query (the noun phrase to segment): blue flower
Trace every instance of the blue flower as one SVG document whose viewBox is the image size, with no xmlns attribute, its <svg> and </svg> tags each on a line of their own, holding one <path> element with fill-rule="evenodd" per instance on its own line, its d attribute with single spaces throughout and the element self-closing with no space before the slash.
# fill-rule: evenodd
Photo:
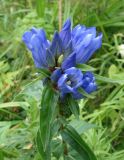
<svg viewBox="0 0 124 160">
<path fill-rule="evenodd" d="M 89 94 L 97 89 L 97 84 L 96 86 L 95 78 L 93 74 L 94 73 L 87 71 L 89 72 L 84 73 L 83 81 L 82 86 L 83 89 L 88 93 L 89 93 Z"/>
<path fill-rule="evenodd" d="M 83 96 L 79 91 L 80 87 L 81 88 L 86 92 L 89 94 L 90 93 L 96 90 L 97 88 L 95 81 L 95 77 L 94 76 L 91 72 L 87 72 L 83 74 L 80 69 L 74 68 L 76 67 L 71 67 L 71 68 L 64 70 L 64 72 L 63 73 L 62 69 L 58 69 L 53 72 L 51 76 L 51 78 L 52 82 L 56 84 L 57 86 L 55 87 L 59 89 L 61 93 L 61 97 L 64 97 L 66 94 L 71 93 L 72 95 L 75 99 L 79 99 L 83 98 Z"/>
<path fill-rule="evenodd" d="M 102 33 L 101 33 L 97 35 L 95 27 L 86 28 L 86 27 L 82 25 L 78 25 L 74 28 L 72 30 L 71 26 L 71 22 L 70 19 L 67 19 L 60 32 L 60 33 L 56 31 L 54 34 L 52 41 L 47 40 L 45 31 L 43 29 L 39 29 L 33 28 L 30 30 L 25 32 L 23 35 L 22 39 L 26 45 L 28 49 L 32 52 L 32 57 L 33 55 L 34 62 L 37 68 L 44 68 L 50 71 L 51 73 L 51 78 L 50 76 L 51 81 L 56 87 L 60 92 L 62 97 L 66 95 L 67 94 L 72 94 L 74 98 L 78 99 L 83 98 L 83 96 L 79 91 L 80 88 L 84 89 L 88 94 L 96 90 L 97 87 L 95 81 L 94 75 L 90 72 L 82 73 L 80 69 L 75 68 L 77 64 L 82 63 L 86 63 L 94 53 L 95 51 L 101 47 L 102 41 Z"/>
<path fill-rule="evenodd" d="M 46 47 L 47 49 L 50 45 L 50 42 L 46 39 L 46 35 L 43 29 L 39 29 L 33 28 L 29 31 L 26 31 L 23 36 L 22 39 L 25 43 L 28 49 L 32 52 L 32 57 L 33 55 L 34 62 L 37 68 L 41 68 L 44 67 L 42 68 L 48 67 L 47 61 L 46 58 L 46 54 L 47 52 Z"/>
<path fill-rule="evenodd" d="M 57 31 L 54 34 L 52 42 L 48 40 L 47 40 L 45 32 L 43 29 L 39 29 L 33 28 L 29 31 L 26 31 L 23 36 L 22 39 L 25 43 L 28 49 L 32 52 L 32 57 L 33 55 L 34 62 L 37 68 L 45 68 L 49 69 L 51 67 L 55 68 L 56 67 L 61 67 L 61 65 L 63 69 L 66 69 L 71 67 L 75 67 L 76 64 L 80 63 L 84 63 L 88 61 L 95 51 L 101 47 L 102 39 L 102 35 L 101 33 L 97 36 L 95 27 L 86 28 L 85 26 L 81 25 L 77 25 L 75 28 L 71 29 L 71 23 L 70 19 L 68 19 L 63 26 L 59 34 Z M 64 58 L 61 60 L 61 64 L 57 62 L 60 56 Z"/>
</svg>

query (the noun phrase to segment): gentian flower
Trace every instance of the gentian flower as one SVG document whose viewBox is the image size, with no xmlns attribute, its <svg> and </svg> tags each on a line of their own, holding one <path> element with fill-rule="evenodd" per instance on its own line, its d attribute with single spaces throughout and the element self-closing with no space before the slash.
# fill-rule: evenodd
<svg viewBox="0 0 124 160">
<path fill-rule="evenodd" d="M 84 97 L 79 91 L 79 88 L 81 88 L 85 91 L 90 94 L 92 92 L 96 90 L 97 88 L 95 81 L 95 79 L 94 75 L 90 72 L 89 71 L 83 74 L 80 69 L 74 68 L 76 67 L 72 67 L 63 71 L 60 69 L 55 70 L 52 74 L 51 77 L 52 82 L 56 84 L 58 88 L 61 92 L 61 97 L 63 98 L 67 93 L 71 93 L 74 98 L 76 99 L 80 99 Z M 57 81 L 57 85 L 56 83 Z"/>
<path fill-rule="evenodd" d="M 44 68 L 50 71 L 51 72 L 51 76 L 50 78 L 52 83 L 56 84 L 57 88 L 61 91 L 61 95 L 66 95 L 64 94 L 70 93 L 72 94 L 74 98 L 80 98 L 82 97 L 78 91 L 78 90 L 81 86 L 87 93 L 90 93 L 96 89 L 95 79 L 92 73 L 91 72 L 87 72 L 83 74 L 80 70 L 76 68 L 76 64 L 82 63 L 86 63 L 90 58 L 96 50 L 100 48 L 102 43 L 102 35 L 101 33 L 97 35 L 96 32 L 96 28 L 94 27 L 86 28 L 86 27 L 82 25 L 78 25 L 74 28 L 72 30 L 71 26 L 71 22 L 69 18 L 67 20 L 63 26 L 59 34 L 57 31 L 54 34 L 52 41 L 47 40 L 45 32 L 43 29 L 39 29 L 33 28 L 30 30 L 25 32 L 22 38 L 22 39 L 25 43 L 28 49 L 32 52 L 32 57 L 33 55 L 34 62 L 37 68 Z"/>
</svg>

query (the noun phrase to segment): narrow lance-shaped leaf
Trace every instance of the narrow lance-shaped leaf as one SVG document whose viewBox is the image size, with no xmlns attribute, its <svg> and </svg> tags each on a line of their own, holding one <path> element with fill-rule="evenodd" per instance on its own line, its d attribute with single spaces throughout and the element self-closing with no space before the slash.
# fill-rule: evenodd
<svg viewBox="0 0 124 160">
<path fill-rule="evenodd" d="M 97 80 L 108 83 L 112 83 L 116 84 L 114 83 L 120 84 L 124 84 L 124 80 L 122 79 L 123 80 L 119 79 L 114 79 L 102 76 L 101 76 L 97 74 L 95 74 L 95 76 L 96 80 Z"/>
<path fill-rule="evenodd" d="M 88 146 L 83 140 L 74 128 L 68 125 L 61 133 L 63 140 L 65 141 L 74 149 L 81 155 L 84 160 L 97 160 L 94 154 L 90 148 Z"/>
<path fill-rule="evenodd" d="M 40 132 L 38 130 L 36 142 L 37 143 L 37 147 L 41 157 L 41 160 L 50 160 L 50 155 L 51 157 L 50 152 L 50 143 L 48 147 L 47 145 L 47 151 L 44 151 L 43 149 L 43 145 L 42 145 Z"/>
<path fill-rule="evenodd" d="M 50 76 L 50 72 L 46 69 L 41 68 L 36 70 L 43 76 L 44 78 L 45 76 L 45 78 Z"/>
<path fill-rule="evenodd" d="M 51 88 L 52 87 L 48 85 L 46 88 L 44 88 L 42 96 L 41 106 L 40 115 L 40 129 L 41 139 L 43 146 L 44 151 L 46 151 L 47 147 L 50 142 L 51 128 L 54 116 L 55 110 L 57 105 L 58 99 L 58 94 Z"/>
<path fill-rule="evenodd" d="M 72 113 L 73 115 L 74 113 L 74 115 L 78 120 L 79 116 L 79 106 L 77 102 L 71 97 L 73 96 L 68 96 L 67 99 L 67 104 L 68 104 L 70 109 Z"/>
<path fill-rule="evenodd" d="M 93 71 L 97 70 L 97 69 L 90 66 L 86 64 L 77 64 L 77 68 L 81 69 L 83 71 Z"/>
<path fill-rule="evenodd" d="M 45 8 L 45 0 L 36 0 L 36 7 L 37 13 L 39 17 L 43 17 L 44 16 Z"/>
<path fill-rule="evenodd" d="M 81 135 L 82 134 L 85 132 L 86 132 L 90 129 L 92 129 L 98 127 L 97 125 L 90 123 L 87 122 L 83 120 L 79 119 L 77 119 L 79 120 L 75 119 L 73 120 L 69 123 L 74 129 L 75 127 L 75 129 L 78 133 L 79 134 Z"/>
<path fill-rule="evenodd" d="M 87 93 L 83 88 L 79 88 L 78 90 L 83 96 L 88 98 L 93 99 L 95 97 L 92 95 Z"/>
<path fill-rule="evenodd" d="M 75 158 L 74 158 L 69 155 L 67 156 L 66 157 L 65 155 L 64 160 L 75 160 Z"/>
<path fill-rule="evenodd" d="M 4 160 L 4 156 L 1 150 L 0 151 L 0 160 Z"/>
</svg>

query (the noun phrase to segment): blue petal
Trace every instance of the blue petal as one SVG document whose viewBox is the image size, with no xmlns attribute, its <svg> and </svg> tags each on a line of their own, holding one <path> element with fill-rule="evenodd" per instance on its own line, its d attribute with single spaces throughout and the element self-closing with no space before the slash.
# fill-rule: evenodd
<svg viewBox="0 0 124 160">
<path fill-rule="evenodd" d="M 63 50 L 64 54 L 64 59 L 68 57 L 73 51 L 72 41 L 70 41 L 65 49 Z"/>
<path fill-rule="evenodd" d="M 84 33 L 84 32 L 86 29 L 86 27 L 82 25 L 77 25 L 72 31 L 72 37 L 75 38 L 79 36 L 83 33 Z"/>
<path fill-rule="evenodd" d="M 74 67 L 72 67 L 64 71 L 72 81 L 78 81 L 82 80 L 83 76 L 82 72 L 80 72 L 82 71 Z"/>
<path fill-rule="evenodd" d="M 28 48 L 32 53 L 33 58 L 34 60 L 34 64 L 35 62 L 36 67 L 40 68 L 45 67 L 47 67 L 46 56 L 46 48 L 49 47 L 49 44 L 46 38 L 46 35 L 43 29 L 38 29 L 34 27 L 29 31 L 25 32 L 22 38 L 22 39 L 25 43 Z"/>
<path fill-rule="evenodd" d="M 97 86 L 95 82 L 95 78 L 92 72 L 89 71 L 84 74 L 82 88 L 88 93 L 90 93 L 96 90 L 97 88 Z"/>
<path fill-rule="evenodd" d="M 73 88 L 72 88 L 66 84 L 66 82 L 68 79 L 68 78 L 67 74 L 64 74 L 59 78 L 58 83 L 58 87 L 62 93 L 71 93 L 73 90 Z"/>
<path fill-rule="evenodd" d="M 91 79 L 90 80 L 90 81 L 94 81 L 95 79 L 95 78 L 92 72 L 88 71 L 85 73 L 84 74 L 84 79 L 87 78 Z"/>
<path fill-rule="evenodd" d="M 38 36 L 34 35 L 33 36 L 31 39 L 31 42 L 30 42 L 32 46 L 32 50 L 31 48 L 33 58 L 36 65 L 37 64 L 41 64 L 37 66 L 37 65 L 35 66 L 39 68 L 46 67 L 47 67 L 46 56 L 46 50 L 42 44 Z"/>
<path fill-rule="evenodd" d="M 83 79 L 83 83 L 82 86 L 84 89 L 87 88 L 87 87 L 90 83 L 95 81 L 95 78 L 92 72 L 88 71 L 89 72 L 84 73 Z"/>
<path fill-rule="evenodd" d="M 22 39 L 23 41 L 26 45 L 29 50 L 31 50 L 32 46 L 30 42 L 31 38 L 33 35 L 34 34 L 30 31 L 27 31 L 23 34 Z"/>
<path fill-rule="evenodd" d="M 82 85 L 83 88 L 86 88 L 89 84 L 90 82 L 90 78 L 88 77 L 84 79 Z"/>
<path fill-rule="evenodd" d="M 41 41 L 45 46 L 47 49 L 49 46 L 49 44 L 47 40 L 45 31 L 43 29 L 39 29 L 37 33 L 38 36 Z"/>
<path fill-rule="evenodd" d="M 91 82 L 87 87 L 86 89 L 85 87 L 85 91 L 90 94 L 92 92 L 96 90 L 97 88 L 97 87 L 96 83 L 92 82 L 94 83 Z"/>
<path fill-rule="evenodd" d="M 34 63 L 37 69 L 38 68 L 46 68 L 40 63 L 42 62 L 37 61 L 33 56 Z"/>
<path fill-rule="evenodd" d="M 85 39 L 89 39 L 88 35 L 93 38 L 95 38 L 96 34 L 96 30 L 94 29 L 89 29 L 85 31 L 81 34 L 75 38 L 75 45 L 79 45 L 82 41 L 85 42 Z M 94 32 L 92 31 L 90 30 L 94 30 Z"/>
<path fill-rule="evenodd" d="M 72 93 L 73 98 L 79 100 L 77 99 L 82 99 L 84 96 L 76 90 Z"/>
<path fill-rule="evenodd" d="M 96 27 L 90 27 L 86 29 L 86 33 L 88 34 L 92 34 L 94 39 L 96 36 Z"/>
<path fill-rule="evenodd" d="M 65 49 L 71 39 L 71 21 L 72 20 L 68 19 L 67 20 L 63 26 L 61 31 L 60 34 L 59 34 L 63 44 L 64 49 Z"/>
<path fill-rule="evenodd" d="M 62 42 L 57 31 L 56 33 L 55 31 L 54 35 L 50 48 L 51 53 L 55 56 L 60 56 L 58 55 L 62 54 Z"/>
<path fill-rule="evenodd" d="M 73 89 L 77 89 L 82 86 L 83 82 L 83 80 L 81 78 L 80 80 L 78 79 L 77 83 L 75 80 L 74 84 L 75 82 Z"/>
<path fill-rule="evenodd" d="M 33 49 L 32 48 L 31 39 L 34 35 L 37 35 L 41 41 L 42 42 L 42 46 L 43 44 L 46 48 L 49 47 L 49 43 L 47 39 L 46 40 L 46 35 L 44 30 L 42 29 L 38 29 L 34 27 L 29 31 L 25 32 L 22 37 L 22 39 L 25 43 L 29 50 Z"/>
<path fill-rule="evenodd" d="M 56 66 L 55 65 L 55 58 L 51 51 L 48 49 L 46 51 L 46 59 L 47 63 L 49 66 L 50 67 Z"/>
<path fill-rule="evenodd" d="M 77 52 L 76 57 L 76 63 L 84 63 L 88 61 L 95 51 L 101 47 L 102 41 L 102 34 L 99 35 L 99 36 L 93 39 L 92 40 L 90 44 L 86 47 L 81 47 L 83 48 L 78 51 L 80 52 Z"/>
<path fill-rule="evenodd" d="M 33 34 L 38 36 L 42 43 L 43 46 L 44 44 L 47 49 L 49 46 L 48 40 L 47 40 L 45 31 L 42 29 L 38 29 L 34 27 L 31 29 L 31 31 Z"/>
<path fill-rule="evenodd" d="M 75 49 L 77 53 L 83 52 L 82 51 L 83 49 L 87 47 L 88 47 L 88 46 L 91 42 L 93 38 L 93 35 L 92 34 L 88 34 L 84 37 L 86 38 L 82 40 L 83 39 L 80 39 L 76 42 L 79 44 L 76 44 Z"/>
<path fill-rule="evenodd" d="M 57 69 L 52 73 L 51 77 L 50 77 L 53 82 L 57 82 L 61 76 L 62 74 L 62 70 L 61 69 Z"/>
<path fill-rule="evenodd" d="M 71 26 L 71 19 L 69 17 L 65 22 L 62 28 L 62 30 L 68 30 Z"/>
<path fill-rule="evenodd" d="M 91 27 L 89 28 L 85 29 L 87 28 L 83 29 L 78 29 L 78 31 L 75 36 L 73 34 L 73 45 L 75 45 L 75 47 L 79 45 L 81 45 L 82 41 L 84 45 L 85 44 L 86 47 L 86 39 L 88 38 L 89 39 L 87 36 L 89 35 L 93 37 L 91 38 L 95 38 L 96 36 L 96 28 L 95 27 Z"/>
<path fill-rule="evenodd" d="M 74 53 L 70 55 L 63 61 L 61 68 L 62 67 L 63 70 L 65 70 L 69 68 L 74 67 L 76 64 L 76 54 Z"/>
</svg>

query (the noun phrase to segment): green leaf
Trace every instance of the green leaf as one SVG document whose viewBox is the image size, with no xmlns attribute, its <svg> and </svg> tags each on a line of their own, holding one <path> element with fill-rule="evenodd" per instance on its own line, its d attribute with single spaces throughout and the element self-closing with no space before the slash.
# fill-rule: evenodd
<svg viewBox="0 0 124 160">
<path fill-rule="evenodd" d="M 1 103 L 0 105 L 0 109 L 3 108 L 9 108 L 18 107 L 22 107 L 24 109 L 28 109 L 29 105 L 27 102 L 8 102 L 4 103 Z"/>
<path fill-rule="evenodd" d="M 43 17 L 44 16 L 45 8 L 45 0 L 36 0 L 36 7 L 37 13 L 39 17 Z"/>
<path fill-rule="evenodd" d="M 0 149 L 0 160 L 4 160 L 4 156 L 2 151 Z"/>
<path fill-rule="evenodd" d="M 5 159 L 5 157 L 9 157 L 11 160 L 13 157 L 14 159 L 17 158 L 19 155 L 17 151 L 13 149 L 14 150 L 4 149 L 4 148 L 2 148 L 2 155 L 1 156 L 4 156 L 2 157 L 3 158 Z M 1 158 L 1 157 L 0 158 Z M 0 160 L 1 160 L 1 159 Z"/>
<path fill-rule="evenodd" d="M 88 65 L 84 64 L 77 64 L 77 68 L 81 69 L 83 71 L 95 71 L 97 69 L 95 68 L 94 68 Z"/>
<path fill-rule="evenodd" d="M 58 132 L 61 126 L 61 122 L 60 122 L 59 118 L 56 118 L 53 122 L 53 124 L 51 130 L 51 135 L 52 137 L 56 136 L 56 135 Z"/>
<path fill-rule="evenodd" d="M 71 156 L 69 155 L 64 157 L 65 159 L 66 160 L 76 160 Z"/>
<path fill-rule="evenodd" d="M 67 98 L 67 102 L 69 107 L 71 111 L 78 120 L 79 117 L 79 106 L 77 102 L 71 97 L 73 96 L 68 96 Z"/>
<path fill-rule="evenodd" d="M 95 76 L 96 80 L 97 80 L 109 83 L 114 83 L 115 85 L 115 83 L 123 85 L 124 84 L 124 80 L 116 79 L 105 77 L 95 74 Z"/>
<path fill-rule="evenodd" d="M 94 96 L 90 94 L 87 93 L 83 88 L 79 88 L 78 91 L 84 96 L 91 99 L 94 99 Z"/>
<path fill-rule="evenodd" d="M 37 70 L 41 75 L 45 77 L 49 77 L 50 75 L 50 71 L 47 70 L 47 69 L 39 68 L 41 69 L 37 69 Z"/>
<path fill-rule="evenodd" d="M 49 150 L 50 152 L 50 143 L 48 147 L 47 145 L 48 149 L 47 147 L 47 152 L 43 150 L 43 146 L 41 140 L 41 135 L 39 131 L 38 130 L 37 137 L 36 141 L 38 150 L 41 156 L 41 160 L 49 160 L 51 155 L 50 154 Z"/>
<path fill-rule="evenodd" d="M 41 103 L 40 116 L 40 130 L 41 138 L 43 146 L 44 151 L 46 151 L 46 149 L 50 141 L 51 129 L 52 124 L 53 126 L 53 121 L 55 117 L 57 103 L 58 101 L 58 93 L 54 91 L 51 87 L 52 86 L 48 86 L 46 87 L 45 87 L 43 91 Z"/>
<path fill-rule="evenodd" d="M 56 156 L 56 159 L 60 159 L 60 158 L 62 154 L 63 149 L 63 145 L 61 139 L 57 138 L 56 139 L 52 141 L 52 153 L 55 158 Z"/>
<path fill-rule="evenodd" d="M 75 129 L 80 135 L 84 133 L 85 132 L 90 129 L 98 127 L 94 124 L 88 123 L 86 121 L 82 120 L 75 120 L 77 119 L 73 120 L 70 122 L 70 124 L 74 129 L 75 127 Z"/>
<path fill-rule="evenodd" d="M 61 133 L 63 140 L 66 142 L 81 155 L 84 160 L 96 160 L 96 158 L 94 154 L 90 148 L 88 146 L 83 140 L 73 127 L 72 127 L 68 125 L 66 127 Z"/>
</svg>

